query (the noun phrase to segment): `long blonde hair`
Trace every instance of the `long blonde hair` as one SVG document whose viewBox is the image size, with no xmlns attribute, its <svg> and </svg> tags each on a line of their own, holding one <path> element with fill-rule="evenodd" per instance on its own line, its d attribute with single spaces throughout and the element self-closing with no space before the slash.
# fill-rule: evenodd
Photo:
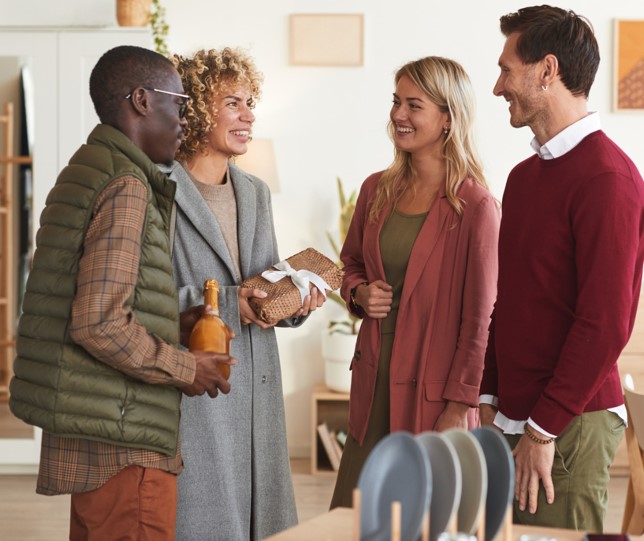
<svg viewBox="0 0 644 541">
<path fill-rule="evenodd" d="M 464 180 L 469 177 L 482 187 L 488 188 L 474 140 L 474 123 L 475 101 L 473 88 L 467 74 L 460 64 L 450 59 L 434 56 L 429 56 L 406 64 L 397 71 L 395 77 L 395 85 L 405 75 L 435 104 L 444 112 L 449 112 L 451 125 L 448 133 L 444 137 L 441 155 L 446 160 L 446 195 L 449 203 L 460 217 L 463 211 L 461 201 L 456 195 Z M 378 185 L 374 201 L 369 216 L 370 220 L 376 221 L 379 214 L 389 202 L 396 204 L 416 174 L 412 164 L 411 154 L 395 147 L 393 163 L 384 171 Z M 388 127 L 390 138 L 394 141 L 395 125 L 390 120 Z"/>
</svg>

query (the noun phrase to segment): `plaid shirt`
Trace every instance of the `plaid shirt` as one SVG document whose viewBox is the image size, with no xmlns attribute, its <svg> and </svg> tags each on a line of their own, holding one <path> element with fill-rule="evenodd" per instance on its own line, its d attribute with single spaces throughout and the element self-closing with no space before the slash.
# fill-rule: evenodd
<svg viewBox="0 0 644 541">
<path fill-rule="evenodd" d="M 137 320 L 127 302 L 135 286 L 139 267 L 141 235 L 144 226 L 147 204 L 147 189 L 136 177 L 125 176 L 114 180 L 97 198 L 84 243 L 84 251 L 79 263 L 77 290 L 72 306 L 70 333 L 73 340 L 84 348 L 97 359 L 128 375 L 150 384 L 182 385 L 192 383 L 195 372 L 194 358 L 190 353 L 180 351 L 148 333 Z M 179 474 L 183 468 L 180 450 L 172 457 L 153 451 L 129 448 L 111 444 L 75 438 L 62 437 L 45 432 L 42 438 L 40 466 L 36 489 L 38 493 L 50 495 L 90 491 L 99 487 L 128 465 L 137 465 Z"/>
</svg>

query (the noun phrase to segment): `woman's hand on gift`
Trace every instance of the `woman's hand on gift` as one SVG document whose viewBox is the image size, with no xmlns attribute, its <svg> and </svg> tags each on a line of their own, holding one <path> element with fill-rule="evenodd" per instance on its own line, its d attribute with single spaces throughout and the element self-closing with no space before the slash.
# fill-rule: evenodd
<svg viewBox="0 0 644 541">
<path fill-rule="evenodd" d="M 260 298 L 265 298 L 268 294 L 260 289 L 254 289 L 243 287 L 238 287 L 238 301 L 239 305 L 240 321 L 243 325 L 255 324 L 264 329 L 272 328 L 274 325 L 269 324 L 259 319 L 249 304 L 249 298 L 255 297 Z"/>
<path fill-rule="evenodd" d="M 305 297 L 303 303 L 302 308 L 295 313 L 293 317 L 306 317 L 309 313 L 314 311 L 318 308 L 322 307 L 326 299 L 324 295 L 320 292 L 316 286 L 310 286 L 310 294 Z"/>
</svg>

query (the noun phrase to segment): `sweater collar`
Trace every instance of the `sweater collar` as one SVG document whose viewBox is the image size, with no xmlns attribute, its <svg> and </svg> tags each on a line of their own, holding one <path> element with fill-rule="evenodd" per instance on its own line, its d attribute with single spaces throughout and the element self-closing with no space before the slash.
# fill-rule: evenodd
<svg viewBox="0 0 644 541">
<path fill-rule="evenodd" d="M 532 148 L 542 160 L 549 160 L 561 157 L 579 144 L 584 138 L 592 133 L 601 129 L 599 114 L 595 112 L 589 114 L 567 127 L 543 145 L 539 145 L 537 139 L 533 138 L 530 144 Z"/>
</svg>

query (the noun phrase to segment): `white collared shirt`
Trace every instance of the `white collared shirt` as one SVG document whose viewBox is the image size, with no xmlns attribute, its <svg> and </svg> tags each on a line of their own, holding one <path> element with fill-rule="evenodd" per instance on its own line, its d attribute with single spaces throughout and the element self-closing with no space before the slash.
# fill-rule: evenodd
<svg viewBox="0 0 644 541">
<path fill-rule="evenodd" d="M 587 136 L 592 133 L 601 129 L 599 113 L 593 112 L 584 117 L 567 127 L 543 145 L 541 147 L 535 137 L 530 143 L 531 146 L 541 159 L 548 160 L 558 158 L 564 155 L 575 147 Z"/>
<path fill-rule="evenodd" d="M 530 144 L 541 160 L 549 160 L 561 157 L 578 145 L 588 135 L 601 129 L 599 113 L 593 112 L 567 127 L 541 146 L 534 137 Z M 523 434 L 526 421 L 532 427 L 549 437 L 557 437 L 543 429 L 531 419 L 525 420 L 514 420 L 507 417 L 498 411 L 493 422 L 506 434 Z M 484 393 L 479 399 L 479 404 L 489 404 L 498 407 L 498 397 Z M 617 407 L 608 409 L 627 422 L 626 406 L 622 405 Z"/>
</svg>

